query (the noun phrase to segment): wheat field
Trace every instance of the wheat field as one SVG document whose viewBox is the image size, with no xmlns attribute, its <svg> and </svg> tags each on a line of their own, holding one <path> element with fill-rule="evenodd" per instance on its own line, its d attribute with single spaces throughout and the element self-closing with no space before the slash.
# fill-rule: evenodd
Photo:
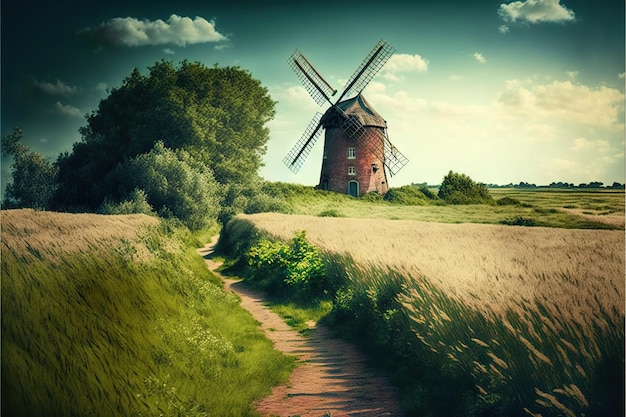
<svg viewBox="0 0 626 417">
<path fill-rule="evenodd" d="M 624 231 L 561 229 L 536 227 L 532 228 L 492 225 L 468 224 L 444 224 L 428 222 L 321 217 L 264 213 L 244 216 L 260 229 L 276 237 L 290 239 L 295 230 L 306 230 L 309 241 L 326 251 L 349 255 L 357 262 L 388 266 L 414 276 L 425 276 L 447 293 L 477 308 L 491 312 L 515 305 L 518 300 L 540 298 L 550 294 L 551 299 L 573 315 L 587 315 L 589 306 L 600 300 L 617 313 L 624 314 Z"/>
<path fill-rule="evenodd" d="M 293 236 L 294 231 L 305 230 L 307 238 L 333 259 L 337 253 L 355 281 L 369 293 L 368 286 L 380 288 L 393 274 L 404 279 L 402 302 L 411 321 L 412 332 L 436 355 L 449 359 L 471 374 L 484 401 L 497 396 L 522 397 L 526 414 L 538 416 L 555 415 L 580 416 L 593 414 L 592 398 L 598 395 L 598 370 L 617 366 L 610 361 L 621 360 L 623 367 L 625 262 L 624 230 L 590 230 L 474 224 L 447 224 L 413 221 L 320 217 L 264 213 L 238 217 L 267 235 L 286 240 Z"/>
<path fill-rule="evenodd" d="M 140 252 L 138 259 L 145 259 L 151 257 L 150 252 L 140 238 L 137 231 L 160 224 L 158 218 L 141 214 L 129 215 L 103 215 L 62 213 L 42 211 L 36 211 L 32 209 L 20 209 L 18 210 L 4 210 L 0 212 L 1 232 L 1 240 L 0 253 L 4 256 L 11 256 L 22 260 L 43 259 L 49 262 L 59 261 L 61 255 L 72 253 L 81 254 L 107 247 L 117 247 L 121 245 L 133 246 Z"/>
</svg>

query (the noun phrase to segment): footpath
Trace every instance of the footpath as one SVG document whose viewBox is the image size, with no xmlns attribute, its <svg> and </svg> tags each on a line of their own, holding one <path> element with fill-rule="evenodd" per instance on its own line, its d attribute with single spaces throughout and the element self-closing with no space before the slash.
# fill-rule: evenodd
<svg viewBox="0 0 626 417">
<path fill-rule="evenodd" d="M 212 259 L 217 236 L 203 248 L 197 250 L 204 259 L 209 269 L 223 281 L 226 289 L 240 295 L 242 307 L 249 311 L 260 324 L 260 328 L 274 344 L 275 349 L 297 358 L 297 365 L 286 384 L 274 388 L 269 396 L 258 401 L 254 405 L 259 413 L 264 416 L 295 417 L 345 417 L 349 416 L 370 417 L 388 416 L 400 417 L 404 415 L 400 409 L 396 391 L 389 381 L 367 365 L 367 358 L 352 345 L 344 341 L 331 337 L 328 329 L 313 322 L 308 323 L 310 330 L 303 335 L 288 326 L 281 317 L 274 313 L 266 306 L 263 294 L 246 287 L 239 281 L 221 275 L 216 271 L 221 264 Z"/>
</svg>

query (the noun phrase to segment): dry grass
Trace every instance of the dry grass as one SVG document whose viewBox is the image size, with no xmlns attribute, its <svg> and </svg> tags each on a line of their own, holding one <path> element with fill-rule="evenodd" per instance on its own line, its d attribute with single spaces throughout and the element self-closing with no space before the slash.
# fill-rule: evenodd
<svg viewBox="0 0 626 417">
<path fill-rule="evenodd" d="M 434 354 L 451 360 L 471 374 L 481 395 L 488 402 L 491 394 L 510 398 L 524 398 L 524 406 L 530 415 L 540 407 L 540 415 L 588 415 L 599 400 L 590 407 L 591 398 L 598 395 L 598 369 L 610 369 L 613 358 L 623 358 L 625 270 L 624 230 L 591 230 L 470 224 L 446 224 L 427 222 L 342 218 L 326 218 L 298 215 L 258 214 L 243 217 L 271 236 L 286 240 L 297 230 L 306 230 L 308 239 L 327 253 L 345 255 L 342 259 L 353 259 L 351 277 L 366 286 L 389 282 L 388 276 L 399 274 L 404 280 L 403 305 L 412 321 L 412 331 Z"/>
<path fill-rule="evenodd" d="M 513 227 L 496 225 L 463 224 L 343 218 L 333 218 L 265 213 L 247 216 L 257 227 L 277 237 L 288 239 L 292 237 L 294 230 L 306 230 L 309 241 L 326 251 L 349 255 L 358 263 L 388 266 L 413 276 L 425 276 L 449 295 L 453 295 L 461 301 L 482 310 L 493 312 L 513 306 L 521 299 L 550 298 L 551 303 L 557 303 L 568 314 L 584 317 L 589 314 L 588 306 L 602 302 L 624 314 L 624 231 Z"/>
<path fill-rule="evenodd" d="M 0 252 L 4 256 L 13 256 L 22 260 L 45 260 L 51 262 L 58 262 L 63 255 L 71 253 L 82 254 L 105 247 L 119 247 L 123 245 L 134 247 L 137 251 L 137 260 L 146 260 L 152 256 L 147 248 L 141 241 L 141 235 L 137 232 L 159 224 L 158 218 L 141 214 L 129 215 L 112 215 L 74 214 L 43 211 L 37 211 L 30 209 L 19 210 L 4 210 L 0 212 L 1 232 L 1 241 Z"/>
</svg>

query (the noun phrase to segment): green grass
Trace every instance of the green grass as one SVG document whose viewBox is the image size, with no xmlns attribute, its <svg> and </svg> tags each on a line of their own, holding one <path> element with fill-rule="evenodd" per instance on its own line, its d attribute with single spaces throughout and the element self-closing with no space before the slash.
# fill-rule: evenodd
<svg viewBox="0 0 626 417">
<path fill-rule="evenodd" d="M 319 216 L 388 219 L 454 223 L 515 224 L 515 219 L 525 219 L 529 225 L 564 228 L 589 228 L 609 229 L 617 227 L 592 218 L 584 218 L 564 209 L 580 209 L 596 215 L 624 214 L 624 190 L 565 190 L 542 188 L 532 190 L 512 188 L 494 188 L 489 190 L 495 201 L 507 197 L 519 200 L 520 205 L 475 204 L 471 205 L 448 205 L 440 200 L 425 200 L 419 205 L 406 205 L 368 199 L 359 199 L 346 195 L 314 189 L 310 187 L 289 184 L 273 183 L 272 192 L 286 200 L 292 214 L 301 214 Z M 438 190 L 434 188 L 429 190 L 435 194 Z"/>
<path fill-rule="evenodd" d="M 286 380 L 294 365 L 293 359 L 275 351 L 250 314 L 240 307 L 238 298 L 220 288 L 219 280 L 211 274 L 193 247 L 194 237 L 182 229 L 166 226 L 147 232 L 141 239 L 157 257 L 145 262 L 139 261 L 132 243 L 126 242 L 117 247 L 103 247 L 96 244 L 84 253 L 69 253 L 60 259 L 46 259 L 45 248 L 32 248 L 29 255 L 17 255 L 20 250 L 2 252 L 2 415 L 27 416 L 148 416 L 171 415 L 206 416 L 257 416 L 251 404 L 254 400 L 269 394 L 271 387 Z M 183 251 L 171 251 L 172 238 L 181 244 Z"/>
</svg>

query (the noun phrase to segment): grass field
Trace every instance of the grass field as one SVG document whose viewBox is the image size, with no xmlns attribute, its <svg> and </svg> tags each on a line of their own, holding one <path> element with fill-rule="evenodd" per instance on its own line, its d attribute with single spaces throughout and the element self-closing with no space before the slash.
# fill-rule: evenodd
<svg viewBox="0 0 626 417">
<path fill-rule="evenodd" d="M 282 185 L 278 183 L 270 190 L 275 195 L 280 195 L 286 200 L 293 214 L 298 214 L 361 218 L 369 218 L 399 220 L 409 220 L 451 223 L 486 223 L 491 224 L 510 223 L 515 224 L 516 219 L 530 221 L 533 225 L 563 228 L 592 228 L 624 229 L 624 190 L 599 189 L 595 190 L 577 190 L 542 188 L 531 189 L 515 188 L 493 188 L 489 190 L 496 201 L 506 197 L 516 200 L 521 204 L 495 205 L 480 204 L 476 205 L 446 205 L 439 201 L 424 200 L 421 205 L 403 205 L 380 201 L 373 202 L 365 199 L 358 199 L 345 195 L 317 190 L 310 187 Z M 431 192 L 437 195 L 437 189 L 432 187 Z"/>
<path fill-rule="evenodd" d="M 271 214 L 267 213 L 240 217 L 223 232 L 240 240 L 257 235 L 250 227 L 276 239 L 288 241 L 296 230 L 305 230 L 309 240 L 324 251 L 331 269 L 345 276 L 347 284 L 335 297 L 334 314 L 343 311 L 343 324 L 337 320 L 332 324 L 371 347 L 378 343 L 377 354 L 397 357 L 386 360 L 391 374 L 413 369 L 415 373 L 397 375 L 397 382 L 404 387 L 403 396 L 406 408 L 416 415 L 426 415 L 456 392 L 458 397 L 446 401 L 458 407 L 439 410 L 439 415 L 532 415 L 553 416 L 614 415 L 623 405 L 624 309 L 624 231 L 472 224 L 446 224 L 431 222 Z M 577 198 L 564 204 L 587 210 L 604 203 L 619 211 L 619 198 L 611 203 L 598 202 L 598 195 L 591 195 L 592 203 Z M 533 193 L 535 207 L 560 206 L 559 196 Z M 437 380 L 420 373 L 421 368 L 439 376 Z"/>
<path fill-rule="evenodd" d="M 9 416 L 242 416 L 258 415 L 251 405 L 253 400 L 269 394 L 271 386 L 284 381 L 293 367 L 293 359 L 274 351 L 271 343 L 260 331 L 255 320 L 240 307 L 238 297 L 224 291 L 218 279 L 211 275 L 194 248 L 199 242 L 185 228 L 144 215 L 109 216 L 86 214 L 68 214 L 23 210 L 1 211 L 2 231 L 1 255 L 2 293 L 2 414 Z"/>
</svg>

